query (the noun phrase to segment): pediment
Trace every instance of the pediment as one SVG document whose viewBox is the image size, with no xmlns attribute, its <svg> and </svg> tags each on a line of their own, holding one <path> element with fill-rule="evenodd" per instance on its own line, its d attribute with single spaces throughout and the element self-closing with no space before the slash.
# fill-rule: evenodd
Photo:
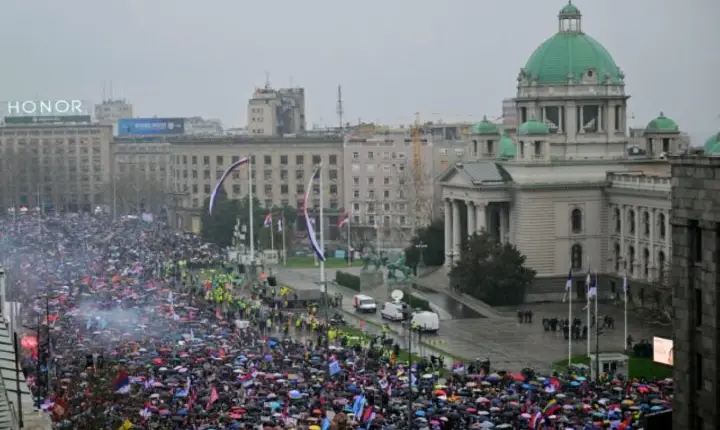
<svg viewBox="0 0 720 430">
<path fill-rule="evenodd" d="M 462 186 L 468 187 L 473 185 L 471 180 L 467 174 L 463 170 L 459 169 L 455 166 L 451 166 L 447 171 L 442 174 L 439 182 L 443 185 Z"/>
</svg>

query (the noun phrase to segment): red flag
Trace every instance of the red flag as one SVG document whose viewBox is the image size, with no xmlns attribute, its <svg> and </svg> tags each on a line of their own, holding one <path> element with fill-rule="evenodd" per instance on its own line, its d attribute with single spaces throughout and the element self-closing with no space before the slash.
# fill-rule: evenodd
<svg viewBox="0 0 720 430">
<path fill-rule="evenodd" d="M 191 389 L 188 402 L 186 406 L 186 410 L 191 411 L 194 404 L 197 398 L 197 394 L 196 391 Z"/>
<path fill-rule="evenodd" d="M 222 314 L 219 307 L 217 307 L 216 310 L 216 318 L 221 320 L 223 319 Z"/>
<path fill-rule="evenodd" d="M 216 402 L 219 398 L 219 396 L 215 387 L 213 385 L 209 399 L 208 403 L 206 406 L 206 411 L 211 409 L 212 406 L 214 402 Z"/>
</svg>

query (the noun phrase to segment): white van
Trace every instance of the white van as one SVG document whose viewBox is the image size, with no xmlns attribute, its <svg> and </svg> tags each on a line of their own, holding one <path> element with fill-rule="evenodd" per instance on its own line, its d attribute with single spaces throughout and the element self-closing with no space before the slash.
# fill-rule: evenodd
<svg viewBox="0 0 720 430">
<path fill-rule="evenodd" d="M 397 301 L 391 302 L 385 302 L 381 309 L 381 318 L 393 321 L 404 321 L 404 310 L 406 305 L 404 303 Z"/>
<path fill-rule="evenodd" d="M 377 309 L 375 300 L 371 297 L 366 295 L 359 294 L 354 296 L 353 303 L 354 308 L 357 312 L 370 313 L 376 313 Z"/>
<path fill-rule="evenodd" d="M 415 326 L 423 332 L 433 333 L 439 331 L 439 316 L 435 312 L 427 311 L 420 311 L 413 314 L 411 321 L 411 326 Z"/>
</svg>

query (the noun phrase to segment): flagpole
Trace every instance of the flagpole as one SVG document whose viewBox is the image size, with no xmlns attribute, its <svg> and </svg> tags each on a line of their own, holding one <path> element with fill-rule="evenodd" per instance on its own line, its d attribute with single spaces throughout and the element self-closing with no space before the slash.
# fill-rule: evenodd
<svg viewBox="0 0 720 430">
<path fill-rule="evenodd" d="M 322 256 L 325 257 L 324 228 L 324 223 L 323 196 L 324 192 L 323 185 L 323 178 L 322 165 L 319 165 L 318 171 L 319 177 L 319 188 L 320 192 L 319 201 L 320 206 L 319 213 L 320 218 L 319 221 L 319 239 Z M 327 290 L 325 282 L 325 266 L 324 259 L 326 258 L 320 258 L 320 279 L 324 294 L 327 294 Z"/>
<path fill-rule="evenodd" d="M 348 215 L 348 217 L 346 221 L 347 223 L 347 251 L 348 255 L 347 259 L 348 265 L 352 265 L 352 252 L 350 246 L 351 241 L 350 237 L 351 231 L 351 224 L 350 215 Z"/>
<path fill-rule="evenodd" d="M 588 257 L 588 270 L 586 278 L 586 310 L 587 338 L 587 356 L 590 357 L 591 355 L 591 335 L 592 329 L 590 318 L 591 318 L 590 311 L 590 291 L 592 283 L 591 275 L 591 271 L 590 258 Z"/>
<path fill-rule="evenodd" d="M 624 333 L 623 346 L 623 350 L 627 350 L 628 326 L 628 316 L 627 312 L 628 294 L 628 289 L 627 274 L 624 274 L 623 281 L 624 303 Z"/>
<path fill-rule="evenodd" d="M 253 207 L 253 198 L 252 189 L 253 185 L 252 176 L 252 169 L 253 157 L 251 154 L 248 164 L 248 179 L 249 187 L 248 191 L 249 205 L 249 235 L 251 264 L 254 265 L 255 254 L 254 241 L 254 230 Z"/>
<path fill-rule="evenodd" d="M 568 300 L 569 304 L 568 309 L 568 370 L 572 363 L 572 330 L 573 326 L 572 311 L 572 276 L 570 276 L 568 280 L 569 286 L 570 287 L 567 292 L 568 296 L 569 296 Z"/>
<path fill-rule="evenodd" d="M 281 229 L 282 237 L 283 257 L 283 265 L 287 265 L 287 259 L 286 252 L 287 254 L 286 247 L 286 240 L 285 233 L 286 227 L 284 218 L 284 214 L 282 215 L 281 216 L 281 222 L 282 222 L 281 226 L 282 230 Z"/>
<path fill-rule="evenodd" d="M 271 248 L 274 252 L 275 249 L 274 244 L 274 232 L 273 225 L 272 212 L 270 215 L 270 227 L 269 225 L 271 244 Z"/>
</svg>

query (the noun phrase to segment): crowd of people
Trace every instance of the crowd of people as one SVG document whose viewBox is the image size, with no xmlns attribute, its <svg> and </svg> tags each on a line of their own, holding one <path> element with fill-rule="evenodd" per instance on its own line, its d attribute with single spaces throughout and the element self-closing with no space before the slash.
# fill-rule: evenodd
<svg viewBox="0 0 720 430">
<path fill-rule="evenodd" d="M 191 234 L 174 232 L 159 223 L 147 224 L 138 219 L 112 220 L 88 214 L 22 218 L 0 221 L 0 257 L 7 274 L 7 300 L 21 303 L 15 326 L 22 339 L 22 370 L 39 407 L 52 417 L 56 429 L 313 429 L 322 430 L 365 429 L 425 429 L 454 430 L 476 428 L 523 429 L 637 428 L 645 414 L 671 408 L 673 381 L 636 381 L 610 376 L 594 382 L 579 374 L 536 375 L 529 369 L 520 373 L 460 363 L 437 366 L 425 359 L 410 364 L 407 355 L 391 342 L 328 325 L 311 306 L 305 309 L 281 303 L 291 301 L 292 291 L 274 291 L 234 268 L 223 267 L 223 251 Z M 278 302 L 277 295 L 289 297 Z"/>
</svg>

